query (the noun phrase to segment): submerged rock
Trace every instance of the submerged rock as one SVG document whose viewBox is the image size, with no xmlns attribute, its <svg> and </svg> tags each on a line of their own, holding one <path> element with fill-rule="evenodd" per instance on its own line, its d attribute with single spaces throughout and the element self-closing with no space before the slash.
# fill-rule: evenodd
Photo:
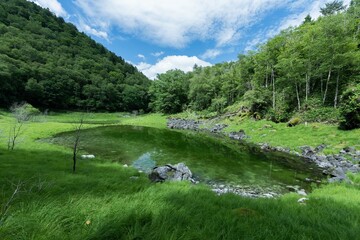
<svg viewBox="0 0 360 240">
<path fill-rule="evenodd" d="M 174 181 L 183 181 L 187 180 L 193 182 L 192 173 L 188 167 L 183 163 L 179 163 L 174 165 L 168 164 L 164 165 L 166 166 L 155 167 L 149 175 L 149 179 L 153 182 Z"/>
</svg>

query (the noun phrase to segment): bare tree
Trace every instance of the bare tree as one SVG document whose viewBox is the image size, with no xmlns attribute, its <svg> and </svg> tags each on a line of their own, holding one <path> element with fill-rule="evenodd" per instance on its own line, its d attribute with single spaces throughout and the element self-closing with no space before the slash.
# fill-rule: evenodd
<svg viewBox="0 0 360 240">
<path fill-rule="evenodd" d="M 84 123 L 85 115 L 86 114 L 82 114 L 79 119 L 77 124 L 75 126 L 74 136 L 73 153 L 73 174 L 76 170 L 77 155 L 79 148 L 79 146 L 81 138 L 81 131 Z"/>
<path fill-rule="evenodd" d="M 14 123 L 10 126 L 7 144 L 7 149 L 10 150 L 14 150 L 16 144 L 18 140 L 20 135 L 23 133 L 23 127 L 26 122 L 30 121 L 33 116 L 39 113 L 39 110 L 38 110 L 29 104 L 27 103 L 15 103 L 11 106 L 10 110 L 15 119 Z"/>
</svg>

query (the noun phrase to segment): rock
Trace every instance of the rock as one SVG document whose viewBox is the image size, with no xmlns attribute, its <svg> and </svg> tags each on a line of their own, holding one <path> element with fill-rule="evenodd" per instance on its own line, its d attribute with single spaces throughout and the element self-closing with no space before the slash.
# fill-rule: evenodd
<svg viewBox="0 0 360 240">
<path fill-rule="evenodd" d="M 304 196 L 308 196 L 307 195 L 304 189 L 301 189 L 297 191 L 297 194 Z"/>
<path fill-rule="evenodd" d="M 123 167 L 127 168 L 129 166 L 126 164 L 124 164 Z"/>
<path fill-rule="evenodd" d="M 273 195 L 269 193 L 266 193 L 262 195 L 266 198 L 273 198 L 274 196 Z"/>
<path fill-rule="evenodd" d="M 167 127 L 171 129 L 178 129 L 195 130 L 199 130 L 200 126 L 201 124 L 202 126 L 202 122 L 194 120 L 180 119 L 168 119 L 167 123 Z"/>
<path fill-rule="evenodd" d="M 230 132 L 229 134 L 229 138 L 236 140 L 242 140 L 248 138 L 248 137 L 245 133 L 245 131 L 241 129 L 242 130 L 240 130 L 237 132 Z"/>
<path fill-rule="evenodd" d="M 304 204 L 305 202 L 306 204 L 306 201 L 310 200 L 307 198 L 301 198 L 296 202 Z"/>
<path fill-rule="evenodd" d="M 299 148 L 302 150 L 302 156 L 308 158 L 312 158 L 315 154 L 316 156 L 316 151 L 309 146 L 303 146 Z"/>
<path fill-rule="evenodd" d="M 332 171 L 331 175 L 337 178 L 341 179 L 345 179 L 346 177 L 346 175 L 344 171 L 341 167 L 337 167 L 336 169 Z"/>
<path fill-rule="evenodd" d="M 356 153 L 356 149 L 353 147 L 345 147 L 343 150 L 347 153 Z"/>
<path fill-rule="evenodd" d="M 326 145 L 324 144 L 322 144 L 318 146 L 314 149 L 316 153 L 322 152 L 326 147 Z"/>
<path fill-rule="evenodd" d="M 272 151 L 273 149 L 269 144 L 265 143 L 261 143 L 259 144 L 261 149 L 261 150 L 266 151 Z"/>
<path fill-rule="evenodd" d="M 156 167 L 155 167 L 149 175 L 149 179 L 153 182 L 162 182 L 166 180 L 169 181 L 181 181 L 188 180 L 194 182 L 195 182 L 192 178 L 192 174 L 189 168 L 183 163 L 179 163 L 174 165 L 168 164 L 164 166 Z"/>
<path fill-rule="evenodd" d="M 222 131 L 222 130 L 228 126 L 229 125 L 223 124 L 215 124 L 213 128 L 210 129 L 210 132 L 214 133 L 218 133 Z"/>
<path fill-rule="evenodd" d="M 84 159 L 91 159 L 95 158 L 95 155 L 90 154 L 88 155 L 81 155 L 81 158 Z"/>
<path fill-rule="evenodd" d="M 289 185 L 285 187 L 291 192 L 295 192 L 299 191 L 299 186 L 293 186 Z"/>
<path fill-rule="evenodd" d="M 288 127 L 293 127 L 299 124 L 301 121 L 299 118 L 295 117 L 295 118 L 290 119 L 288 123 L 287 124 Z"/>
</svg>

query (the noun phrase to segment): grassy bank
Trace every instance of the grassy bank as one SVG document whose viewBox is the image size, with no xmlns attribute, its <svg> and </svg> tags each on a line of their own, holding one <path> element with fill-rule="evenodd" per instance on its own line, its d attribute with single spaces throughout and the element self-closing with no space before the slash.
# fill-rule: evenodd
<svg viewBox="0 0 360 240">
<path fill-rule="evenodd" d="M 327 146 L 324 151 L 326 153 L 337 153 L 345 147 L 350 146 L 360 150 L 360 129 L 357 129 L 349 131 L 340 130 L 337 125 L 333 124 L 315 123 L 301 123 L 294 127 L 288 127 L 286 123 L 275 123 L 270 121 L 264 120 L 243 119 L 237 116 L 218 120 L 207 120 L 207 127 L 210 127 L 218 123 L 228 124 L 228 127 L 224 129 L 225 132 L 238 131 L 242 128 L 250 138 L 246 140 L 253 143 L 267 143 L 273 146 L 278 146 L 288 148 L 299 152 L 300 151 L 299 147 L 306 145 L 314 147 L 324 144 Z M 173 115 L 173 117 L 196 119 L 195 114 L 182 113 L 181 114 Z"/>
<path fill-rule="evenodd" d="M 360 177 L 353 176 L 354 184 L 333 184 L 321 187 L 310 194 L 306 204 L 298 204 L 299 195 L 289 194 L 277 199 L 248 199 L 229 194 L 218 197 L 205 186 L 182 183 L 151 184 L 144 174 L 105 159 L 79 160 L 76 174 L 71 173 L 71 149 L 39 141 L 60 132 L 72 130 L 80 114 L 76 113 L 51 114 L 25 125 L 20 141 L 14 151 L 5 150 L 7 131 L 13 120 L 9 114 L 1 112 L 0 117 L 1 140 L 0 147 L 0 201 L 2 211 L 19 183 L 21 189 L 10 202 L 8 210 L 0 226 L 0 239 L 192 239 L 357 239 L 360 234 Z M 115 113 L 111 114 L 92 114 L 91 118 L 87 118 L 85 127 L 94 127 L 106 124 L 122 124 L 147 126 L 165 128 L 166 117 L 158 114 L 135 116 Z M 230 130 L 244 129 L 255 140 L 265 122 L 249 122 L 237 123 L 231 122 Z M 293 131 L 304 130 L 311 134 L 304 125 L 286 130 Z M 331 126 L 320 126 L 321 131 L 337 130 Z M 282 125 L 276 125 L 273 133 L 280 134 Z M 279 144 L 289 142 L 279 138 Z M 283 135 L 288 138 L 296 132 Z M 353 145 L 356 140 L 347 140 Z M 313 140 L 316 146 L 318 140 Z M 348 137 L 338 135 L 344 139 Z"/>
</svg>

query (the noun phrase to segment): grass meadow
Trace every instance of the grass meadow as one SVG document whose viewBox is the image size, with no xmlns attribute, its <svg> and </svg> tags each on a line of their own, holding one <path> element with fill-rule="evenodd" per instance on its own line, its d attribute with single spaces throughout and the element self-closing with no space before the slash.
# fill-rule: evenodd
<svg viewBox="0 0 360 240">
<path fill-rule="evenodd" d="M 80 113 L 59 113 L 42 116 L 23 126 L 23 131 L 13 151 L 7 150 L 6 145 L 8 130 L 14 120 L 9 113 L 2 111 L 0 115 L 0 204 L 1 208 L 0 239 L 162 239 L 166 240 L 177 239 L 342 239 L 360 239 L 360 178 L 357 174 L 351 176 L 353 183 L 324 184 L 312 192 L 304 205 L 297 202 L 302 197 L 294 193 L 288 194 L 276 199 L 249 199 L 230 194 L 218 196 L 204 185 L 195 185 L 185 182 L 174 182 L 159 184 L 151 184 L 146 175 L 124 165 L 104 159 L 79 160 L 76 173 L 72 173 L 72 149 L 40 141 L 61 132 L 73 130 Z M 231 125 L 228 131 L 244 129 L 253 142 L 268 142 L 273 145 L 294 148 L 300 145 L 315 145 L 325 143 L 336 150 L 346 145 L 359 146 L 359 131 L 341 132 L 334 127 L 318 124 L 288 128 L 280 124 L 269 128 L 262 127 L 269 122 L 239 122 L 227 120 Z M 166 116 L 155 114 L 136 116 L 119 113 L 97 113 L 86 119 L 86 128 L 112 124 L 137 125 L 165 128 Z"/>
</svg>

